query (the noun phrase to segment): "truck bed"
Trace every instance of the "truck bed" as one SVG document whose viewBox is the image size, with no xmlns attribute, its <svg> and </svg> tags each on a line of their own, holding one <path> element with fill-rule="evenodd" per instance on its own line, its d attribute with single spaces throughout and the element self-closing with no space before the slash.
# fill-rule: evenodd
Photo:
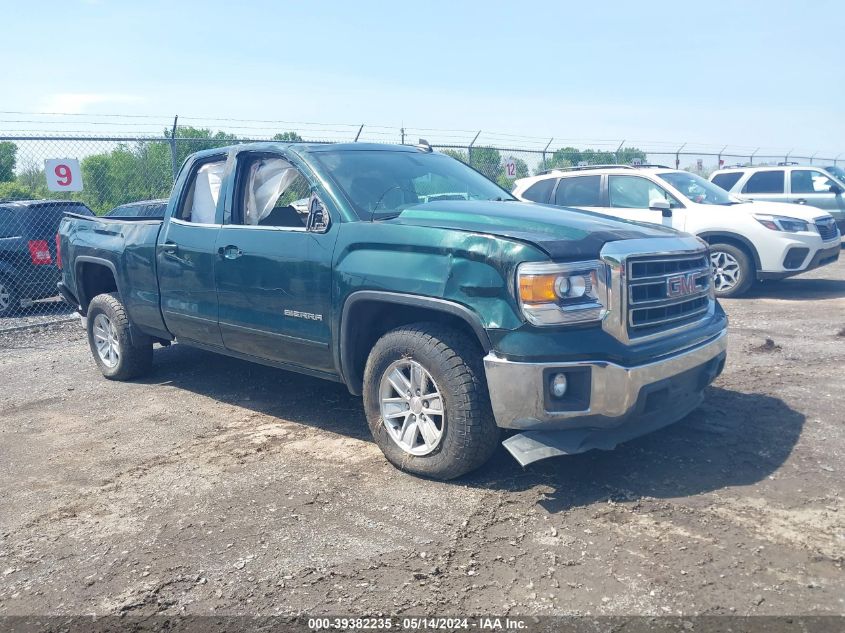
<svg viewBox="0 0 845 633">
<path fill-rule="evenodd" d="M 112 218 L 66 214 L 59 227 L 62 256 L 65 262 L 72 262 L 75 269 L 72 274 L 63 274 L 63 282 L 80 304 L 85 304 L 85 289 L 78 287 L 96 273 L 97 267 L 105 267 L 111 270 L 131 321 L 150 333 L 166 331 L 159 304 L 159 292 L 156 274 L 156 245 L 163 221 L 155 218 Z"/>
</svg>

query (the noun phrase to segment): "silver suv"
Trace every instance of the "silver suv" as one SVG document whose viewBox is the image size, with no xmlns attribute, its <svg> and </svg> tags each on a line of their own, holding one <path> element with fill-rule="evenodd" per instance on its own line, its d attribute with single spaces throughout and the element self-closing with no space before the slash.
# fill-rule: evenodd
<svg viewBox="0 0 845 633">
<path fill-rule="evenodd" d="M 834 217 L 841 233 L 845 232 L 845 182 L 842 178 L 843 172 L 835 167 L 828 168 L 783 163 L 773 166 L 749 167 L 737 167 L 718 170 L 710 176 L 711 182 L 740 197 L 755 200 L 803 204 L 823 209 Z"/>
</svg>

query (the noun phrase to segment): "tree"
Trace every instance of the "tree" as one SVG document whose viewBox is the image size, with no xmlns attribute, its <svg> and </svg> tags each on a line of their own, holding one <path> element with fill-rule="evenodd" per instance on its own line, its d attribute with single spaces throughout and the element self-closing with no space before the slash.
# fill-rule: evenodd
<svg viewBox="0 0 845 633">
<path fill-rule="evenodd" d="M 177 126 L 176 131 L 176 162 L 177 166 L 182 164 L 187 156 L 195 152 L 224 146 L 232 144 L 239 139 L 236 135 L 219 131 L 215 133 L 206 128 L 195 128 L 191 126 Z M 170 138 L 171 130 L 165 128 L 164 133 L 165 137 Z"/>
<path fill-rule="evenodd" d="M 0 182 L 12 182 L 15 178 L 15 174 L 17 147 L 15 143 L 7 141 L 0 142 Z"/>
<path fill-rule="evenodd" d="M 296 142 L 302 142 L 303 138 L 297 133 L 292 131 L 288 131 L 283 133 L 278 133 L 273 136 L 271 140 L 275 141 Z"/>
<path fill-rule="evenodd" d="M 23 200 L 30 199 L 34 197 L 29 189 L 18 182 L 0 182 L 0 200 Z"/>
<path fill-rule="evenodd" d="M 449 156 L 466 164 L 470 164 L 466 153 L 460 150 L 452 149 L 445 149 L 441 151 L 445 155 Z"/>
<path fill-rule="evenodd" d="M 519 158 L 513 157 L 516 169 L 515 170 L 515 178 L 509 178 L 505 172 L 504 168 L 496 181 L 498 185 L 508 191 L 512 191 L 515 183 L 516 179 L 527 177 L 530 175 L 530 171 L 526 162 Z"/>
<path fill-rule="evenodd" d="M 631 164 L 634 158 L 638 158 L 643 161 L 647 160 L 646 152 L 634 147 L 623 148 L 617 152 L 589 149 L 581 150 L 571 146 L 557 149 L 546 162 L 545 167 L 541 163 L 538 167 L 538 172 L 550 169 L 577 166 L 582 163 L 589 165 L 614 164 Z"/>
</svg>

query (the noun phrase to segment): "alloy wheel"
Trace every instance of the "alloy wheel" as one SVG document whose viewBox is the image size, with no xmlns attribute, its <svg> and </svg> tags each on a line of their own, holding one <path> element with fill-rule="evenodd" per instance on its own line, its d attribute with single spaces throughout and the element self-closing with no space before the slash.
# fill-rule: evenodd
<svg viewBox="0 0 845 633">
<path fill-rule="evenodd" d="M 414 360 L 407 358 L 392 363 L 383 374 L 380 384 L 380 412 L 385 428 L 393 441 L 404 451 L 412 455 L 421 456 L 429 454 L 435 450 L 442 440 L 446 422 L 446 413 L 443 398 L 433 378 L 423 366 Z"/>
<path fill-rule="evenodd" d="M 101 313 L 95 317 L 93 325 L 93 337 L 98 356 L 103 363 L 109 368 L 113 368 L 118 364 L 120 357 L 120 348 L 116 329 L 111 321 L 106 315 Z"/>
<path fill-rule="evenodd" d="M 714 280 L 714 284 L 716 292 L 724 292 L 729 291 L 738 285 L 741 280 L 741 268 L 739 262 L 729 253 L 722 251 L 712 251 L 710 255 L 711 265 L 713 272 Z"/>
</svg>

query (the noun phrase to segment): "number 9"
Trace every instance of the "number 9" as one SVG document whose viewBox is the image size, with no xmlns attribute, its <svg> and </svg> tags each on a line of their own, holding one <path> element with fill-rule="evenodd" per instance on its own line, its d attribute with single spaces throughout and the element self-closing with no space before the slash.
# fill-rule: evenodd
<svg viewBox="0 0 845 633">
<path fill-rule="evenodd" d="M 59 164 L 54 168 L 54 172 L 57 177 L 57 181 L 58 185 L 65 187 L 69 186 L 72 181 L 72 174 L 71 170 L 69 166 L 64 164 Z"/>
</svg>

